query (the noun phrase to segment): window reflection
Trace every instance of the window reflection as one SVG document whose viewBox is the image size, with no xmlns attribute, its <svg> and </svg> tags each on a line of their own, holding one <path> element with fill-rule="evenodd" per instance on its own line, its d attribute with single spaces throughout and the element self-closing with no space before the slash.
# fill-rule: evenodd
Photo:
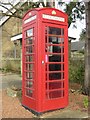
<svg viewBox="0 0 90 120">
<path fill-rule="evenodd" d="M 47 47 L 48 52 L 53 53 L 64 53 L 64 46 L 54 46 L 50 45 L 49 47 L 48 45 L 48 49 Z"/>
<path fill-rule="evenodd" d="M 29 81 L 26 81 L 26 87 L 31 88 L 33 87 L 33 82 Z"/>
<path fill-rule="evenodd" d="M 33 64 L 26 64 L 26 70 L 30 70 L 29 71 L 33 70 Z"/>
<path fill-rule="evenodd" d="M 31 38 L 27 38 L 26 41 L 26 45 L 34 43 L 33 42 L 33 37 L 29 37 Z"/>
<path fill-rule="evenodd" d="M 53 99 L 51 98 L 55 99 L 54 98 L 64 97 L 64 90 L 57 90 L 59 91 L 54 91 L 47 93 L 46 94 L 47 99 Z"/>
<path fill-rule="evenodd" d="M 33 36 L 33 29 L 29 29 L 28 31 L 27 29 L 26 36 L 27 37 Z"/>
<path fill-rule="evenodd" d="M 46 83 L 46 88 L 49 89 L 47 88 L 52 89 L 64 88 L 64 82 L 62 81 L 58 81 L 60 82 L 52 82 Z"/>
<path fill-rule="evenodd" d="M 30 56 L 26 56 L 26 62 L 33 62 L 33 55 L 28 55 Z"/>
<path fill-rule="evenodd" d="M 58 44 L 63 44 L 64 42 L 64 38 L 57 37 L 49 36 L 49 43 Z"/>
<path fill-rule="evenodd" d="M 28 89 L 26 89 L 26 95 L 30 97 L 33 97 L 33 91 Z"/>
<path fill-rule="evenodd" d="M 30 46 L 26 47 L 26 53 L 28 54 L 33 52 L 33 46 Z"/>
<path fill-rule="evenodd" d="M 49 34 L 60 35 L 64 35 L 64 30 L 65 29 L 61 28 L 49 27 Z"/>
<path fill-rule="evenodd" d="M 26 79 L 33 79 L 33 73 L 29 72 L 27 72 L 26 75 Z"/>
</svg>

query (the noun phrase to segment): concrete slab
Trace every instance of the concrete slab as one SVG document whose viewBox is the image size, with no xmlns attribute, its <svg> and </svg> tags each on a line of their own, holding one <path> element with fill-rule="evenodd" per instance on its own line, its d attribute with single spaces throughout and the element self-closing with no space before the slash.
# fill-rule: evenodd
<svg viewBox="0 0 90 120">
<path fill-rule="evenodd" d="M 3 83 L 0 85 L 0 89 L 5 89 L 12 86 L 17 86 L 15 87 L 21 88 L 22 85 L 21 76 L 17 74 L 7 74 L 5 75 L 0 75 L 2 76 L 1 79 L 2 77 L 2 82 L 0 82 L 1 83 Z"/>
<path fill-rule="evenodd" d="M 88 113 L 82 112 L 78 110 L 76 111 L 74 111 L 66 109 L 67 110 L 60 110 L 48 113 L 42 115 L 40 118 L 77 118 L 77 120 L 83 118 L 88 118 Z"/>
</svg>

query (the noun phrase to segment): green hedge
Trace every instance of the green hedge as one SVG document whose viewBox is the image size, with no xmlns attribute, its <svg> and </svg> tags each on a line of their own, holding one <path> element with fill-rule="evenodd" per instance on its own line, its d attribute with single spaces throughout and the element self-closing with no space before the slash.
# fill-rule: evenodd
<svg viewBox="0 0 90 120">
<path fill-rule="evenodd" d="M 19 59 L 4 59 L 6 60 L 2 60 L 2 71 L 7 72 L 11 72 L 20 73 L 21 71 L 21 60 Z"/>
<path fill-rule="evenodd" d="M 83 84 L 84 80 L 85 72 L 85 65 L 83 60 L 70 60 L 69 65 L 69 78 L 70 82 L 73 82 Z"/>
</svg>

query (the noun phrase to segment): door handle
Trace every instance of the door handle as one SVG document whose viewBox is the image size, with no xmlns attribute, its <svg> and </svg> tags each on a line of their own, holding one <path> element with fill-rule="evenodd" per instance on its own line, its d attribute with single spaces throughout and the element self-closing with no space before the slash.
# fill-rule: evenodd
<svg viewBox="0 0 90 120">
<path fill-rule="evenodd" d="M 43 59 L 42 62 L 43 65 L 45 63 Z"/>
</svg>

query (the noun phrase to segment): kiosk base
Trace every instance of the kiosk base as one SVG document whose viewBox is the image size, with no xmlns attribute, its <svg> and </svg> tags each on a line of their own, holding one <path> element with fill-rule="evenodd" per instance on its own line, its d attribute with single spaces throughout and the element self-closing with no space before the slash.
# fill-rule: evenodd
<svg viewBox="0 0 90 120">
<path fill-rule="evenodd" d="M 65 109 L 63 108 L 62 108 L 51 110 L 43 112 L 38 112 L 34 110 L 29 108 L 26 106 L 22 104 L 23 107 L 33 113 L 34 115 L 39 116 L 40 116 L 47 112 L 52 112 L 56 110 Z"/>
<path fill-rule="evenodd" d="M 26 106 L 22 104 L 23 107 L 33 113 L 34 115 L 39 116 L 43 114 L 42 112 L 38 112 L 34 110 L 29 108 Z"/>
</svg>

